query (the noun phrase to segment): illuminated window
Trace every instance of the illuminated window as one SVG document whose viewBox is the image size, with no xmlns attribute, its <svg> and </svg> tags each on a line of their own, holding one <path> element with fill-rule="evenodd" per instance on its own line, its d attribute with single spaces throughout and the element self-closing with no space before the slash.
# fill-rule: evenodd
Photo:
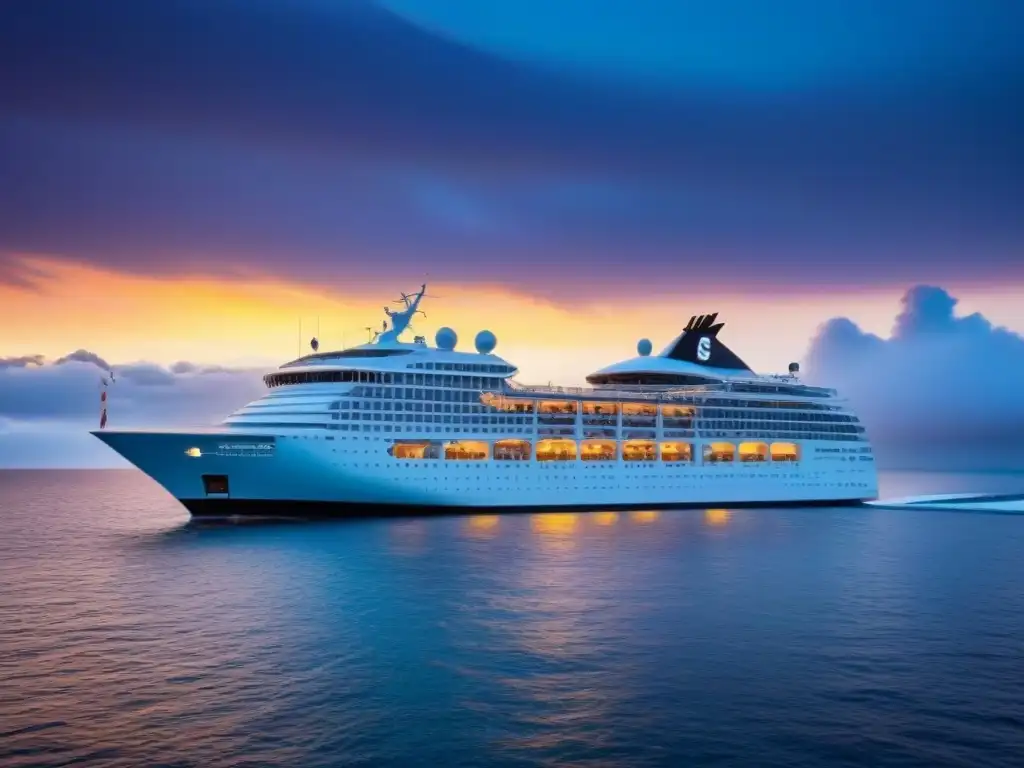
<svg viewBox="0 0 1024 768">
<path fill-rule="evenodd" d="M 185 451 L 186 455 L 193 458 L 198 458 L 202 456 L 201 450 L 197 447 L 192 447 Z"/>
<path fill-rule="evenodd" d="M 653 440 L 628 440 L 623 442 L 623 460 L 628 461 L 655 461 L 657 457 L 656 445 Z"/>
<path fill-rule="evenodd" d="M 590 439 L 582 441 L 580 448 L 580 458 L 585 461 L 615 461 L 617 457 L 617 446 L 615 440 L 599 439 Z"/>
<path fill-rule="evenodd" d="M 508 439 L 506 440 L 495 441 L 493 449 L 493 459 L 498 460 L 525 461 L 530 460 L 531 454 L 531 443 L 527 440 Z"/>
<path fill-rule="evenodd" d="M 420 441 L 397 441 L 389 448 L 389 452 L 397 459 L 436 459 L 440 457 L 441 449 L 441 445 L 439 442 L 418 440 Z"/>
<path fill-rule="evenodd" d="M 657 413 L 657 408 L 655 404 L 639 403 L 622 403 L 622 412 L 624 416 L 641 416 L 654 417 Z"/>
<path fill-rule="evenodd" d="M 661 406 L 662 414 L 665 418 L 679 419 L 692 418 L 694 414 L 695 408 L 688 406 L 666 404 Z"/>
<path fill-rule="evenodd" d="M 768 460 L 769 450 L 767 443 L 753 442 L 745 442 L 740 444 L 739 449 L 740 462 L 764 462 Z"/>
<path fill-rule="evenodd" d="M 508 397 L 497 395 L 490 393 L 485 393 L 480 396 L 481 403 L 497 410 L 512 413 L 533 413 L 534 409 L 534 401 L 521 398 Z"/>
<path fill-rule="evenodd" d="M 789 461 L 792 462 L 799 461 L 800 457 L 800 450 L 797 444 L 789 442 L 778 442 L 771 444 L 770 454 L 772 461 L 781 462 Z"/>
<path fill-rule="evenodd" d="M 445 444 L 445 458 L 448 460 L 486 460 L 488 457 L 488 443 L 481 441 L 456 441 Z"/>
<path fill-rule="evenodd" d="M 584 414 L 595 416 L 615 416 L 618 411 L 618 403 L 606 402 L 585 401 L 582 405 Z"/>
<path fill-rule="evenodd" d="M 735 459 L 735 447 L 732 443 L 720 442 L 717 442 L 703 445 L 703 460 L 705 464 L 710 464 L 726 462 L 733 462 Z"/>
<path fill-rule="evenodd" d="M 673 442 L 662 442 L 660 446 L 661 459 L 665 462 L 691 462 L 693 459 L 693 447 L 691 443 L 671 441 Z"/>
<path fill-rule="evenodd" d="M 577 446 L 574 440 L 562 438 L 540 439 L 537 444 L 537 461 L 571 461 L 577 459 Z"/>
<path fill-rule="evenodd" d="M 541 401 L 538 409 L 541 414 L 575 414 L 577 410 L 577 401 Z"/>
</svg>

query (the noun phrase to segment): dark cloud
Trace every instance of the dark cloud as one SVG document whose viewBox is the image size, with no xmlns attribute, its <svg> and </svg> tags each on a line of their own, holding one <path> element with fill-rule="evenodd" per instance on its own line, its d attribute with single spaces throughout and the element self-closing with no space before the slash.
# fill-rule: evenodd
<svg viewBox="0 0 1024 768">
<path fill-rule="evenodd" d="M 95 467 L 126 466 L 123 461 L 87 432 L 97 428 L 100 414 L 101 373 L 91 360 L 70 359 L 62 364 L 32 365 L 28 367 L 0 367 L 0 467 Z M 116 365 L 117 381 L 108 388 L 109 428 L 178 427 L 214 425 L 237 408 L 261 396 L 265 390 L 259 370 L 223 368 L 212 372 L 189 363 L 178 364 L 176 372 L 146 363 Z"/>
<path fill-rule="evenodd" d="M 60 365 L 71 362 L 89 363 L 105 371 L 110 371 L 111 367 L 108 362 L 94 353 L 88 351 L 83 349 L 79 349 L 55 361 L 54 365 Z"/>
<path fill-rule="evenodd" d="M 262 372 L 250 369 L 222 369 L 208 372 L 187 362 L 173 371 L 154 364 L 142 362 L 114 366 L 117 381 L 108 388 L 110 424 L 118 426 L 175 426 L 217 423 L 232 411 L 263 394 Z M 70 356 L 60 359 L 64 362 L 28 367 L 0 367 L 0 416 L 20 422 L 58 420 L 84 428 L 91 427 L 99 415 L 102 371 L 109 369 L 105 364 L 99 370 L 92 359 L 103 360 L 89 352 L 76 358 Z"/>
<path fill-rule="evenodd" d="M 1024 338 L 1004 328 L 995 327 L 979 313 L 959 318 L 955 313 L 956 299 L 940 287 L 918 286 L 905 293 L 902 310 L 888 340 L 863 332 L 847 318 L 835 318 L 824 324 L 811 344 L 806 361 L 810 380 L 840 388 L 862 416 L 870 436 L 884 451 L 903 460 L 923 465 L 946 457 L 951 465 L 971 461 L 977 466 L 1020 465 L 1024 458 L 1019 437 L 1024 433 L 1024 399 L 1020 395 L 1020 382 L 1024 380 Z"/>
<path fill-rule="evenodd" d="M 46 358 L 42 355 L 26 355 L 28 356 L 10 357 L 4 357 L 0 358 L 0 369 L 9 368 L 22 368 L 30 366 L 40 366 L 44 364 Z"/>
<path fill-rule="evenodd" d="M 0 250 L 51 253 L 145 272 L 231 273 L 249 267 L 288 276 L 337 280 L 367 278 L 385 261 L 393 271 L 451 280 L 510 280 L 533 287 L 578 274 L 579 267 L 631 264 L 631 282 L 684 278 L 757 284 L 880 283 L 954 277 L 969 253 L 974 279 L 988 281 L 1022 276 L 1024 180 L 1023 67 L 1009 56 L 1002 71 L 968 72 L 951 67 L 944 73 L 762 94 L 691 87 L 666 93 L 582 80 L 504 60 L 421 30 L 368 3 L 207 2 L 141 3 L 124 1 L 14 0 L 0 5 L 0 177 L 14 181 L 0 188 Z M 1005 24 L 1020 24 L 1021 14 L 1008 7 Z"/>
</svg>

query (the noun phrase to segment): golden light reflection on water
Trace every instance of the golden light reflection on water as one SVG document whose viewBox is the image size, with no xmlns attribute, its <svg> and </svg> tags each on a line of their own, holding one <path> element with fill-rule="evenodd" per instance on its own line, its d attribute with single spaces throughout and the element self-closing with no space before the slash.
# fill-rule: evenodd
<svg viewBox="0 0 1024 768">
<path fill-rule="evenodd" d="M 544 548 L 550 550 L 572 550 L 576 544 L 573 537 L 577 527 L 578 515 L 573 513 L 542 513 L 531 516 L 531 528 L 534 533 L 539 534 L 539 541 Z"/>
<path fill-rule="evenodd" d="M 630 513 L 630 519 L 634 522 L 641 524 L 649 524 L 658 520 L 660 516 L 660 512 L 655 510 L 643 510 Z"/>
<path fill-rule="evenodd" d="M 548 535 L 565 536 L 573 533 L 576 528 L 578 515 L 574 513 L 543 513 L 531 516 L 531 527 L 534 532 Z"/>
<path fill-rule="evenodd" d="M 724 509 L 709 509 L 705 511 L 705 521 L 707 525 L 712 526 L 719 527 L 727 525 L 729 520 L 730 514 L 728 510 Z"/>
<path fill-rule="evenodd" d="M 593 514 L 592 518 L 595 524 L 602 526 L 610 526 L 614 525 L 618 522 L 619 516 L 617 512 L 598 512 Z"/>
<path fill-rule="evenodd" d="M 475 538 L 492 538 L 497 534 L 500 523 L 500 516 L 496 515 L 472 515 L 466 519 L 465 525 L 468 535 Z"/>
</svg>

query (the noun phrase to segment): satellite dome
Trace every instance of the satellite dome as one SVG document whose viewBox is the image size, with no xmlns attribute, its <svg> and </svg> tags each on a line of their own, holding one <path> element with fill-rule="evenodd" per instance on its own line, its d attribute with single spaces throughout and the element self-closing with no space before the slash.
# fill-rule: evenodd
<svg viewBox="0 0 1024 768">
<path fill-rule="evenodd" d="M 436 332 L 435 341 L 437 348 L 444 350 L 453 350 L 457 343 L 458 338 L 456 333 L 451 327 L 442 327 Z"/>
<path fill-rule="evenodd" d="M 497 342 L 495 335 L 490 330 L 483 330 L 478 333 L 475 339 L 475 346 L 477 351 L 482 354 L 489 354 L 495 349 Z"/>
<path fill-rule="evenodd" d="M 646 338 L 640 339 L 637 344 L 637 351 L 640 356 L 649 356 L 652 351 L 652 342 Z"/>
</svg>

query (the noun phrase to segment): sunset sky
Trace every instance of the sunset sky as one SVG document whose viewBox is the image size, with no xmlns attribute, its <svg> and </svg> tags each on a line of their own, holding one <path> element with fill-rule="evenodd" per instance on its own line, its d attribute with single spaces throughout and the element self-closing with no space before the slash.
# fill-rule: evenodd
<svg viewBox="0 0 1024 768">
<path fill-rule="evenodd" d="M 649 336 L 660 350 L 693 314 L 719 310 L 727 325 L 722 337 L 755 368 L 780 371 L 791 360 L 831 360 L 842 385 L 846 355 L 815 354 L 811 339 L 832 318 L 849 318 L 862 333 L 888 340 L 913 286 L 937 286 L 960 302 L 922 301 L 920 315 L 983 316 L 986 330 L 1000 334 L 977 377 L 1024 366 L 1024 57 L 1024 4 L 1014 0 L 382 0 L 91 0 L 9 0 L 0 5 L 0 464 L 31 433 L 45 459 L 62 428 L 77 433 L 94 414 L 87 403 L 58 417 L 34 411 L 16 398 L 61 357 L 82 348 L 116 367 L 143 362 L 167 372 L 175 362 L 253 370 L 292 358 L 318 327 L 325 347 L 357 343 L 383 319 L 382 306 L 428 280 L 431 288 L 419 334 L 450 324 L 466 343 L 483 327 L 498 334 L 498 352 L 521 367 L 523 380 L 578 383 L 589 370 L 632 354 L 638 337 Z M 155 398 L 132 411 L 141 423 L 162 410 Z M 182 418 L 215 416 L 200 408 L 174 412 Z"/>
</svg>

